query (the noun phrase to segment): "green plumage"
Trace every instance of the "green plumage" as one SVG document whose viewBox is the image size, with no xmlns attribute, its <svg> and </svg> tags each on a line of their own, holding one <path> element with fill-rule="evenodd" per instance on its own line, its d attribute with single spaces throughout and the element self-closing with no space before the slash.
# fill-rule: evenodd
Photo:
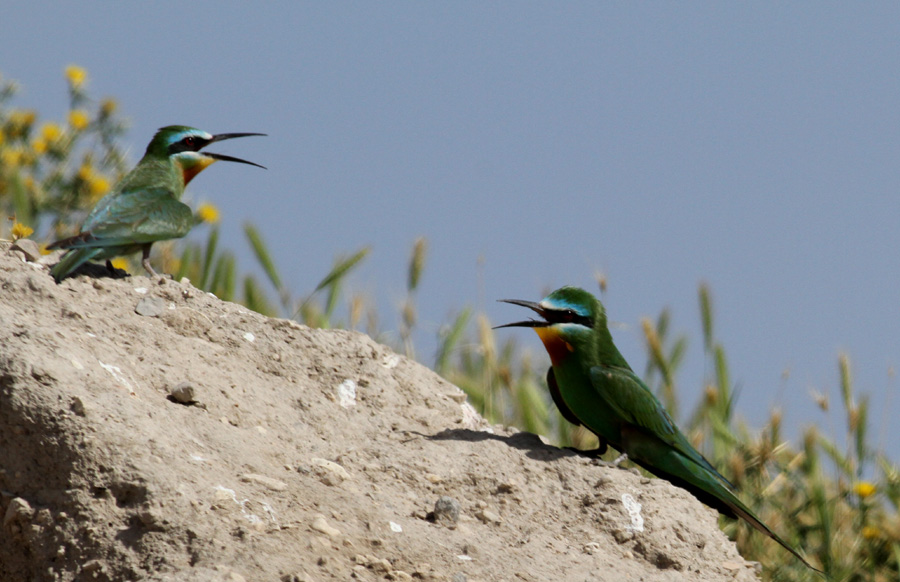
<svg viewBox="0 0 900 582">
<path fill-rule="evenodd" d="M 98 260 L 142 252 L 144 267 L 152 276 L 156 275 L 149 263 L 149 251 L 154 242 L 184 237 L 196 223 L 192 210 L 180 201 L 186 185 L 194 176 L 216 160 L 223 160 L 258 165 L 238 158 L 199 151 L 214 141 L 259 134 L 226 134 L 214 135 L 188 126 L 169 126 L 159 130 L 150 143 L 142 159 L 115 187 L 110 193 L 100 200 L 87 217 L 77 235 L 57 241 L 47 248 L 69 249 L 62 259 L 50 271 L 57 282 L 68 276 L 89 260 Z"/>
<path fill-rule="evenodd" d="M 551 357 L 552 367 L 548 375 L 554 400 L 567 420 L 584 426 L 598 436 L 602 446 L 607 443 L 647 470 L 689 491 L 705 504 L 730 517 L 739 517 L 783 546 L 806 565 L 813 568 L 799 553 L 761 521 L 737 496 L 733 486 L 693 447 L 655 396 L 629 366 L 614 344 L 608 329 L 606 314 L 602 304 L 593 295 L 579 288 L 564 287 L 552 293 L 539 303 L 516 300 L 503 301 L 528 307 L 543 317 L 544 321 L 524 321 L 503 326 L 534 327 Z"/>
</svg>

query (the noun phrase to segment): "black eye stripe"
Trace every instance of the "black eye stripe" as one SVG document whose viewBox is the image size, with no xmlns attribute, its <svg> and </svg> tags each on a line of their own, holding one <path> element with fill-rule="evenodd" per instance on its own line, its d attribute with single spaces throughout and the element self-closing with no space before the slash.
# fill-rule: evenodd
<svg viewBox="0 0 900 582">
<path fill-rule="evenodd" d="M 577 312 L 571 309 L 548 311 L 544 314 L 546 319 L 550 324 L 561 323 L 572 323 L 592 328 L 593 326 L 592 318 L 578 314 Z"/>
<path fill-rule="evenodd" d="M 168 153 L 170 155 L 186 151 L 199 151 L 211 141 L 195 135 L 189 135 L 174 143 L 168 147 Z"/>
</svg>

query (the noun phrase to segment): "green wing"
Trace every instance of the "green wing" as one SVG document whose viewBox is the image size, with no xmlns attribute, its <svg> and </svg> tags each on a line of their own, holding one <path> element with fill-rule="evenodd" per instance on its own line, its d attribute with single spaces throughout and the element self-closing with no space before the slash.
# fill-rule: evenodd
<svg viewBox="0 0 900 582">
<path fill-rule="evenodd" d="M 613 366 L 599 365 L 591 368 L 591 381 L 601 400 L 612 410 L 614 414 L 625 426 L 624 430 L 639 432 L 659 442 L 659 446 L 668 446 L 702 468 L 711 472 L 729 486 L 733 487 L 690 443 L 677 427 L 674 421 L 659 401 L 639 377 L 628 369 Z"/>
<path fill-rule="evenodd" d="M 102 200 L 89 216 L 82 228 L 82 232 L 90 233 L 91 237 L 83 242 L 72 246 L 86 247 L 109 246 L 128 244 L 140 244 L 183 237 L 187 234 L 195 222 L 193 215 L 189 207 L 175 198 L 171 190 L 161 187 L 117 193 Z"/>
</svg>

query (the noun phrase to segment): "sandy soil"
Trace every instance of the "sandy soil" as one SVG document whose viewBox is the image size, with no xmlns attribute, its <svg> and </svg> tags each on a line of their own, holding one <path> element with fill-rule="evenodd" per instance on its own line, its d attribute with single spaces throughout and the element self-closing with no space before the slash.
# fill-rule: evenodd
<svg viewBox="0 0 900 582">
<path fill-rule="evenodd" d="M 631 471 L 595 465 L 584 457 L 544 444 L 538 436 L 486 424 L 465 401 L 462 392 L 424 367 L 357 333 L 308 329 L 289 320 L 270 319 L 218 299 L 183 282 L 106 278 L 103 269 L 55 284 L 43 264 L 29 263 L 6 243 L 0 253 L 0 581 L 100 580 L 211 581 L 425 580 L 429 581 L 756 580 L 756 571 L 716 527 L 716 513 L 665 481 L 645 478 Z"/>
</svg>

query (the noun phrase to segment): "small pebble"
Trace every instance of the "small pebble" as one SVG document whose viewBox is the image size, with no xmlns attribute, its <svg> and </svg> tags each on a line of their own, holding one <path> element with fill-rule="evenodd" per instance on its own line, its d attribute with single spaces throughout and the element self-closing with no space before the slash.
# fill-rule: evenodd
<svg viewBox="0 0 900 582">
<path fill-rule="evenodd" d="M 247 482 L 251 482 L 260 484 L 273 491 L 283 491 L 288 488 L 287 484 L 279 480 L 262 475 L 254 474 L 244 474 L 241 478 L 242 481 Z"/>
<path fill-rule="evenodd" d="M 30 522 L 34 514 L 34 511 L 30 505 L 25 499 L 18 497 L 11 499 L 3 520 L 3 525 L 5 526 L 14 521 L 26 522 Z"/>
<path fill-rule="evenodd" d="M 75 414 L 83 418 L 86 414 L 85 406 L 83 402 L 78 396 L 72 398 L 70 405 L 70 410 Z"/>
<path fill-rule="evenodd" d="M 42 256 L 39 246 L 35 241 L 28 239 L 18 239 L 11 247 L 11 249 L 19 251 L 23 253 L 27 261 L 32 262 L 39 260 Z"/>
<path fill-rule="evenodd" d="M 385 559 L 374 559 L 369 562 L 368 567 L 375 572 L 381 574 L 386 574 L 392 571 L 392 567 L 389 561 Z"/>
<path fill-rule="evenodd" d="M 170 397 L 175 401 L 182 404 L 191 404 L 197 402 L 197 391 L 193 384 L 189 382 L 181 382 L 170 390 Z"/>
<path fill-rule="evenodd" d="M 161 298 L 157 297 L 145 297 L 139 301 L 135 308 L 135 312 L 140 315 L 148 317 L 157 317 L 165 311 L 166 307 L 165 301 Z"/>
<path fill-rule="evenodd" d="M 449 527 L 453 527 L 458 523 L 460 512 L 460 505 L 458 501 L 448 496 L 441 496 L 435 503 L 433 512 L 435 522 L 445 525 Z"/>
<path fill-rule="evenodd" d="M 312 458 L 310 462 L 314 466 L 314 470 L 316 474 L 324 484 L 331 486 L 335 486 L 351 478 L 350 474 L 339 464 L 322 458 Z"/>
<path fill-rule="evenodd" d="M 486 524 L 499 524 L 501 520 L 499 515 L 488 509 L 482 509 L 476 513 L 476 517 Z"/>
<path fill-rule="evenodd" d="M 461 390 L 456 390 L 447 394 L 449 398 L 460 404 L 464 403 L 467 399 L 467 395 Z"/>
<path fill-rule="evenodd" d="M 337 537 L 341 535 L 341 532 L 337 529 L 329 525 L 323 515 L 316 516 L 311 525 L 311 528 L 316 531 L 330 537 Z"/>
<path fill-rule="evenodd" d="M 341 406 L 345 408 L 356 405 L 356 383 L 352 380 L 346 379 L 337 388 L 338 401 Z"/>
</svg>

